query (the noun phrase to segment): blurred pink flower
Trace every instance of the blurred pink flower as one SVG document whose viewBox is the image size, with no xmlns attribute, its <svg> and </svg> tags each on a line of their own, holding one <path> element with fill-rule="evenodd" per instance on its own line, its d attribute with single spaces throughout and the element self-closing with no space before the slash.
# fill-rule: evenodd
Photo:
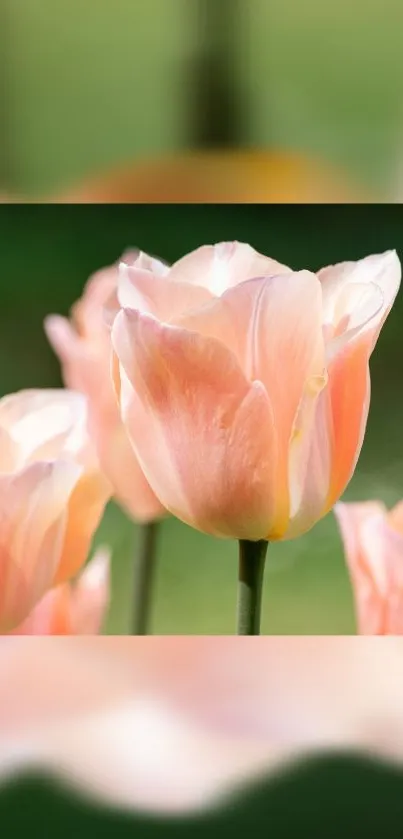
<svg viewBox="0 0 403 839">
<path fill-rule="evenodd" d="M 50 770 L 106 804 L 153 811 L 182 812 L 211 806 L 258 777 L 316 750 L 357 749 L 391 759 L 403 760 L 403 644 L 396 639 L 330 638 L 261 638 L 258 644 L 251 638 L 149 638 L 72 639 L 7 638 L 0 641 L 0 673 L 8 676 L 0 679 L 0 775 L 4 778 L 29 766 Z"/>
<path fill-rule="evenodd" d="M 112 266 L 94 274 L 87 284 L 82 297 L 73 307 L 71 322 L 66 318 L 55 315 L 48 316 L 45 321 L 46 334 L 62 365 L 64 381 L 67 387 L 83 392 L 88 398 L 88 418 L 90 434 L 95 444 L 102 469 L 112 485 L 116 499 L 136 521 L 143 522 L 163 516 L 165 511 L 150 488 L 138 463 L 121 421 L 110 375 L 111 353 L 110 335 L 106 319 L 105 309 L 114 302 L 119 266 Z M 136 257 L 128 254 L 128 260 Z"/>
<path fill-rule="evenodd" d="M 107 549 L 99 549 L 75 581 L 70 581 L 59 585 L 51 589 L 34 608 L 30 615 L 10 634 L 19 635 L 96 635 L 100 633 L 109 603 L 109 575 L 110 553 Z"/>
<path fill-rule="evenodd" d="M 0 399 L 0 631 L 8 632 L 24 621 L 50 588 L 69 579 L 78 572 L 86 560 L 94 534 L 111 493 L 110 487 L 100 470 L 87 433 L 87 408 L 84 396 L 71 391 L 57 390 L 26 390 Z"/>
<path fill-rule="evenodd" d="M 334 507 L 343 540 L 345 553 L 354 592 L 359 632 L 364 635 L 403 635 L 403 501 L 396 505 L 390 512 L 380 500 L 360 503 L 339 503 Z"/>
<path fill-rule="evenodd" d="M 317 275 L 308 271 L 296 272 L 255 252 L 249 245 L 234 242 L 202 247 L 168 267 L 144 255 L 135 264 L 121 264 L 117 297 L 121 309 L 113 321 L 112 340 L 115 354 L 113 373 L 122 419 L 148 481 L 167 510 L 197 529 L 218 536 L 256 540 L 292 538 L 308 530 L 331 509 L 352 477 L 363 441 L 370 398 L 369 359 L 400 285 L 401 265 L 394 251 L 324 268 Z"/>
</svg>

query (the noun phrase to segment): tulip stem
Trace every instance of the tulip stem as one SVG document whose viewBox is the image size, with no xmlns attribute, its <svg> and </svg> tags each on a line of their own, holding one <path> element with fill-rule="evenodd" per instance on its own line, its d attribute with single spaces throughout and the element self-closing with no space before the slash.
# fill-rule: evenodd
<svg viewBox="0 0 403 839">
<path fill-rule="evenodd" d="M 254 542 L 246 540 L 239 540 L 239 566 L 237 620 L 237 635 L 260 635 L 260 628 L 262 595 L 264 571 L 268 542 L 264 540 Z"/>
<path fill-rule="evenodd" d="M 149 634 L 150 615 L 151 609 L 152 593 L 156 561 L 156 541 L 158 526 L 157 521 L 153 521 L 146 524 L 142 525 L 140 535 L 141 543 L 137 561 L 134 596 L 133 625 L 132 630 L 134 635 L 145 635 Z"/>
</svg>

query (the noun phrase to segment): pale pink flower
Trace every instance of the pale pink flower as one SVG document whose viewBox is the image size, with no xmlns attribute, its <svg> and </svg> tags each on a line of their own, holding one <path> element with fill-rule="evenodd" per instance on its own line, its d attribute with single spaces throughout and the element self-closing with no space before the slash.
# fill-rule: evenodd
<svg viewBox="0 0 403 839">
<path fill-rule="evenodd" d="M 94 274 L 87 283 L 82 297 L 73 307 L 71 320 L 53 314 L 45 319 L 45 330 L 50 343 L 61 361 L 64 381 L 67 387 L 83 392 L 88 398 L 88 421 L 90 434 L 94 442 L 102 469 L 112 485 L 116 499 L 136 521 L 145 522 L 162 516 L 165 511 L 150 488 L 139 465 L 120 418 L 110 374 L 111 356 L 110 332 L 107 322 L 107 308 L 114 305 L 119 266 L 111 266 Z"/>
<path fill-rule="evenodd" d="M 76 580 L 63 583 L 49 590 L 28 616 L 11 634 L 18 635 L 95 635 L 100 634 L 109 603 L 109 575 L 110 553 L 107 549 L 99 549 L 80 574 Z"/>
<path fill-rule="evenodd" d="M 339 524 L 355 599 L 358 628 L 361 635 L 403 635 L 403 501 L 389 511 L 381 501 L 370 501 L 360 503 L 337 503 L 334 511 Z"/>
<path fill-rule="evenodd" d="M 87 405 L 83 394 L 62 390 L 26 390 L 0 399 L 0 631 L 6 632 L 18 626 L 29 614 L 50 588 L 71 578 L 81 569 L 88 555 L 92 539 L 111 493 L 109 484 L 101 472 L 87 432 Z"/>
<path fill-rule="evenodd" d="M 370 399 L 369 359 L 400 285 L 401 267 L 395 251 L 325 268 L 315 274 L 309 271 L 296 272 L 257 253 L 248 245 L 234 242 L 202 247 L 169 267 L 144 255 L 135 264 L 121 264 L 117 296 L 120 308 L 111 328 L 114 351 L 113 376 L 122 419 L 149 484 L 168 511 L 200 530 L 221 537 L 279 540 L 301 535 L 330 510 L 352 477 L 363 441 Z"/>
</svg>

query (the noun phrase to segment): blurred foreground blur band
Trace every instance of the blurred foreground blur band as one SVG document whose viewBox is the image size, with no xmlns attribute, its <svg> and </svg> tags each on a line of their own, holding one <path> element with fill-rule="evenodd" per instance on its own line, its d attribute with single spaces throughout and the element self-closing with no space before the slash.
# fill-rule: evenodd
<svg viewBox="0 0 403 839">
<path fill-rule="evenodd" d="M 232 798 L 259 778 L 277 774 L 309 754 L 345 752 L 367 755 L 400 765 L 403 760 L 403 641 L 399 639 L 333 638 L 263 638 L 259 640 L 222 638 L 160 638 L 46 639 L 13 637 L 0 641 L 0 768 L 2 784 L 28 770 L 58 777 L 82 795 L 102 804 L 126 809 L 170 814 L 203 811 Z"/>
</svg>

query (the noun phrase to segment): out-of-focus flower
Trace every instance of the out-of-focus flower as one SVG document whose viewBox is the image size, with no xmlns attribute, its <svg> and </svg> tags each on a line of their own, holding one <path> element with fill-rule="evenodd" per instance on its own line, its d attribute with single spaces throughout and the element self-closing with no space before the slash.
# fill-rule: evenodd
<svg viewBox="0 0 403 839">
<path fill-rule="evenodd" d="M 335 507 L 335 513 L 340 528 L 355 599 L 359 633 L 366 635 L 403 635 L 403 502 L 398 503 L 390 512 L 380 500 L 359 503 L 338 503 Z"/>
<path fill-rule="evenodd" d="M 34 608 L 33 612 L 10 634 L 21 635 L 96 635 L 100 633 L 109 603 L 109 574 L 110 552 L 105 549 L 99 549 L 75 581 L 70 581 L 59 585 L 51 589 Z"/>
<path fill-rule="evenodd" d="M 317 274 L 307 271 L 296 272 L 261 255 L 247 245 L 234 242 L 202 247 L 168 268 L 155 261 L 122 266 L 117 298 L 121 308 L 113 323 L 112 338 L 115 353 L 114 376 L 122 419 L 150 485 L 168 510 L 193 527 L 218 536 L 255 540 L 292 538 L 304 532 L 331 509 L 352 476 L 362 445 L 370 399 L 369 359 L 400 285 L 401 265 L 394 251 L 324 268 Z"/>
<path fill-rule="evenodd" d="M 83 394 L 62 390 L 26 390 L 0 399 L 0 628 L 2 632 L 10 631 L 24 620 L 51 587 L 67 580 L 78 572 L 86 560 L 92 539 L 111 493 L 109 484 L 101 472 L 87 433 L 87 404 Z"/>
<path fill-rule="evenodd" d="M 0 678 L 0 774 L 3 778 L 28 766 L 47 768 L 108 804 L 153 811 L 180 812 L 208 807 L 255 778 L 316 750 L 356 749 L 403 761 L 403 646 L 399 639 L 381 639 L 347 638 L 262 638 L 257 645 L 247 638 L 193 638 L 3 639 L 0 643 L 0 674 L 7 673 L 7 678 Z"/>
<path fill-rule="evenodd" d="M 45 331 L 50 342 L 61 362 L 66 386 L 85 393 L 88 400 L 88 414 L 89 430 L 96 447 L 101 466 L 112 485 L 116 499 L 120 502 L 134 519 L 140 522 L 152 520 L 163 515 L 165 511 L 150 488 L 138 463 L 121 421 L 110 377 L 111 349 L 110 334 L 104 313 L 108 305 L 113 305 L 118 275 L 118 266 L 112 266 L 94 274 L 90 279 L 81 298 L 73 307 L 71 320 L 55 315 L 49 316 L 45 322 Z"/>
</svg>

